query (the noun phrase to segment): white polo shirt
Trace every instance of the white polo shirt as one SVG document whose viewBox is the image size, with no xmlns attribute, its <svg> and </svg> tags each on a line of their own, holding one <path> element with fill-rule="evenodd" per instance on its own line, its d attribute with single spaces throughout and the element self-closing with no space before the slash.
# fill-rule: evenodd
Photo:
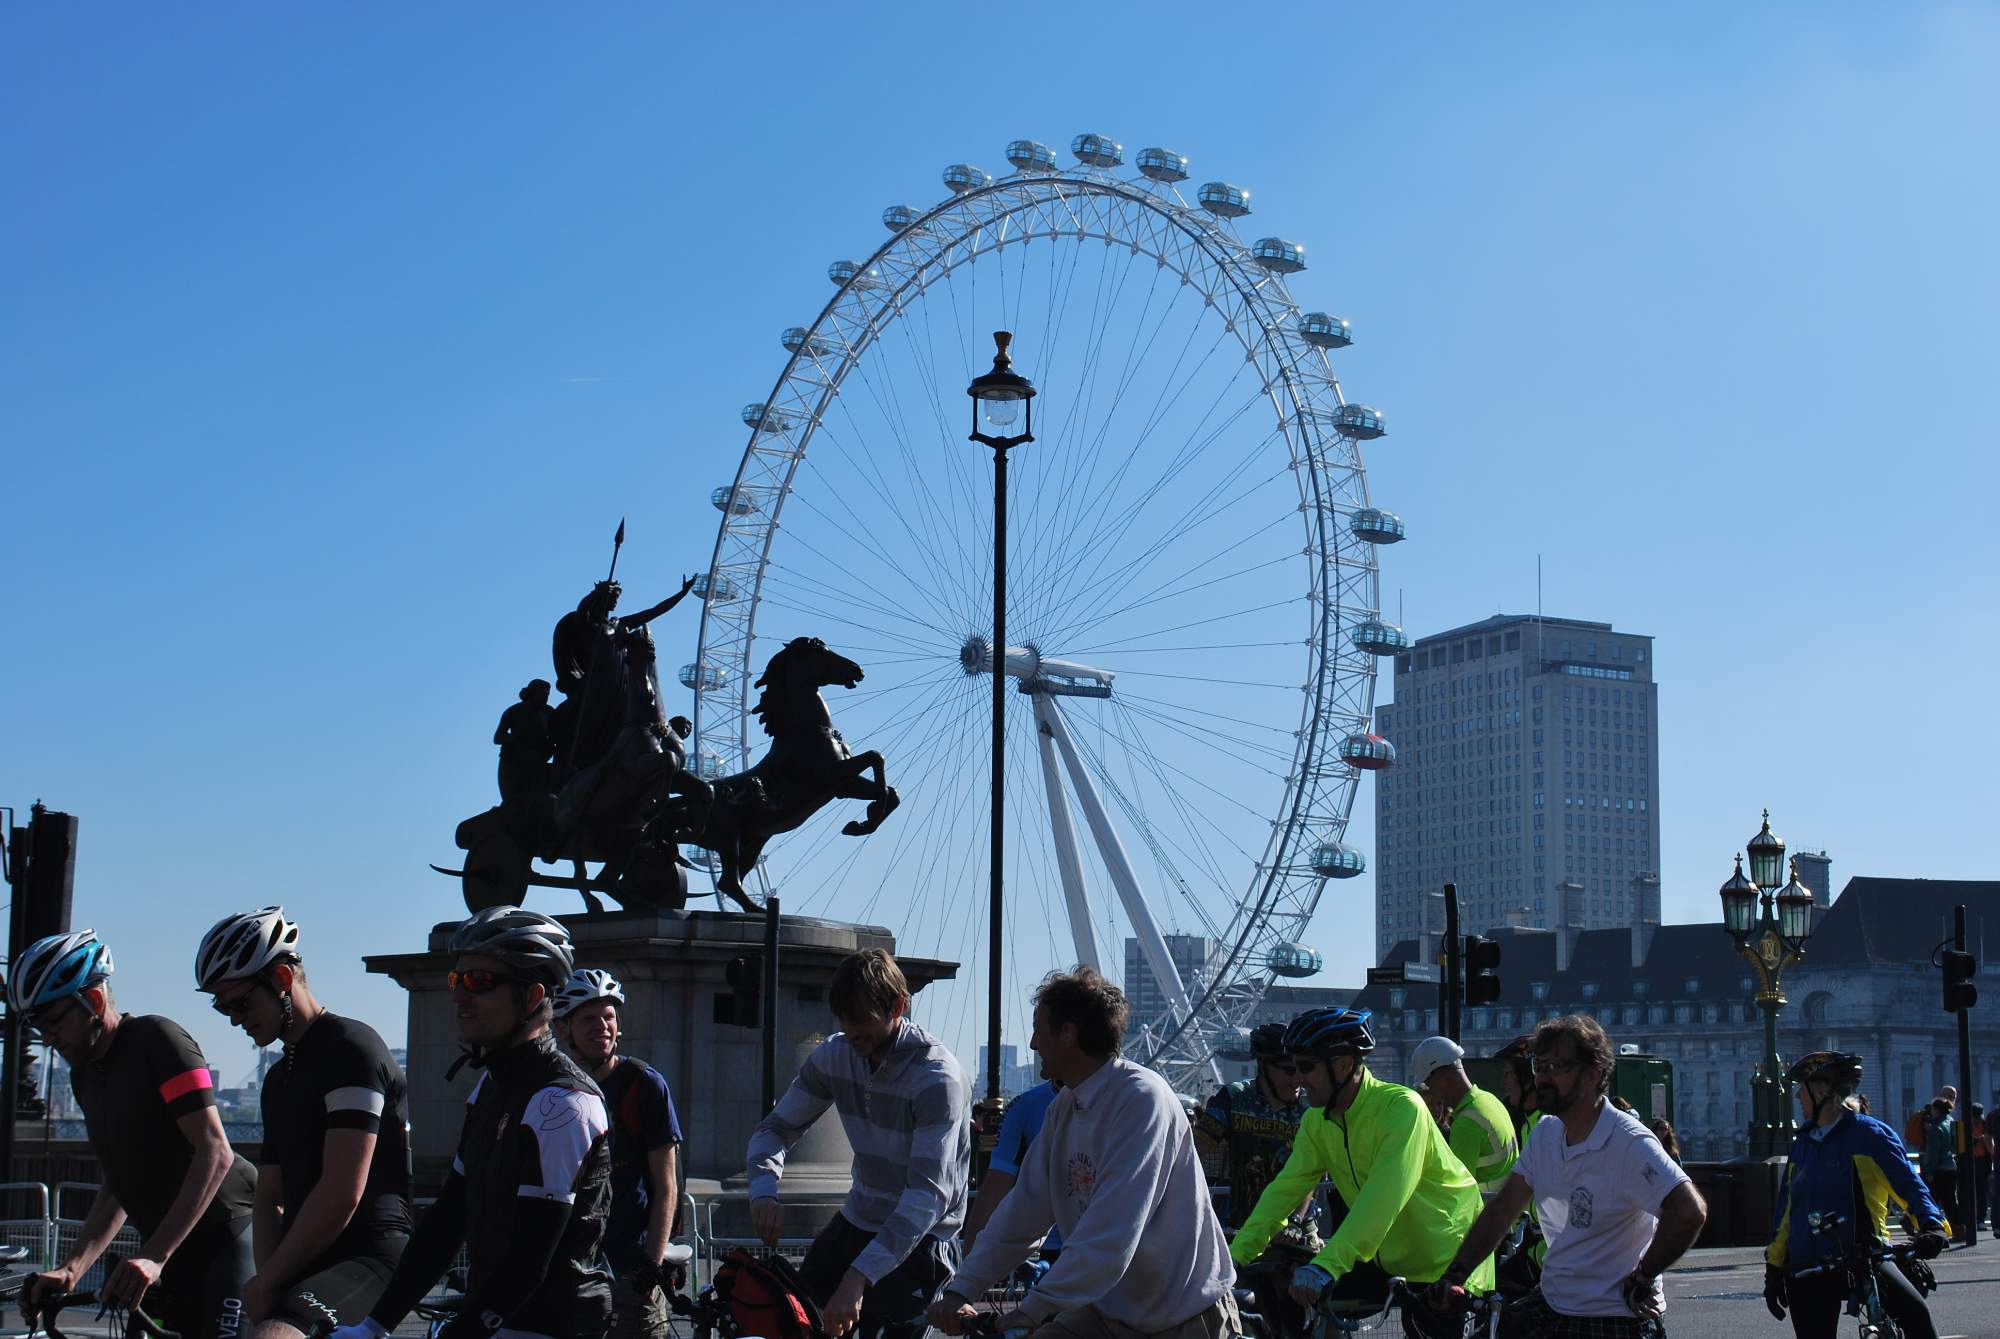
<svg viewBox="0 0 2000 1339">
<path fill-rule="evenodd" d="M 1529 1185 L 1548 1246 L 1540 1287 L 1545 1299 L 1557 1314 L 1576 1317 L 1633 1315 L 1620 1296 L 1620 1283 L 1630 1274 L 1653 1239 L 1659 1206 L 1679 1184 L 1691 1180 L 1642 1122 L 1600 1098 L 1598 1119 L 1585 1141 L 1569 1146 L 1563 1121 L 1553 1116 L 1537 1122 L 1513 1171 Z M 1655 1281 L 1655 1300 L 1664 1308 L 1664 1293 Z"/>
</svg>

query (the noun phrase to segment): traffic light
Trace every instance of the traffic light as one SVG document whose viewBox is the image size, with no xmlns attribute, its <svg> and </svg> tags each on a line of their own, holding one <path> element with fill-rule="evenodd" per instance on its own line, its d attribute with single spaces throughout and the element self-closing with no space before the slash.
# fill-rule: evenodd
<svg viewBox="0 0 2000 1339">
<path fill-rule="evenodd" d="M 1474 1007 L 1490 1004 L 1499 998 L 1502 987 L 1496 972 L 1501 960 L 1501 946 L 1494 940 L 1478 935 L 1468 935 L 1464 937 L 1465 1000 L 1467 1005 Z"/>
<path fill-rule="evenodd" d="M 1971 980 L 1977 970 L 1977 960 L 1969 953 L 1954 949 L 1943 949 L 1939 958 L 1943 971 L 1943 1007 L 1948 1013 L 1971 1009 L 1977 1001 L 1978 992 Z"/>
<path fill-rule="evenodd" d="M 717 996 L 717 1021 L 745 1027 L 760 1027 L 763 963 L 762 954 L 745 954 L 731 959 L 725 967 L 725 977 L 730 989 L 729 996 Z M 727 1018 L 723 1016 L 725 999 Z"/>
</svg>

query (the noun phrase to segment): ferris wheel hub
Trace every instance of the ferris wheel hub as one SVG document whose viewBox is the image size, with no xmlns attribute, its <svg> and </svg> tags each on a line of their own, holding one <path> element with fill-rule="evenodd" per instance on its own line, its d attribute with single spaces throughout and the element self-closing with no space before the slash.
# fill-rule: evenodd
<svg viewBox="0 0 2000 1339">
<path fill-rule="evenodd" d="M 1044 693 L 1055 696 L 1110 697 L 1115 672 L 1068 660 L 1044 656 L 1033 644 L 1008 648 L 1004 663 L 1004 674 L 1022 681 L 1020 690 L 1027 694 Z M 958 657 L 967 676 L 992 673 L 992 643 L 982 635 L 972 634 L 962 646 Z"/>
</svg>

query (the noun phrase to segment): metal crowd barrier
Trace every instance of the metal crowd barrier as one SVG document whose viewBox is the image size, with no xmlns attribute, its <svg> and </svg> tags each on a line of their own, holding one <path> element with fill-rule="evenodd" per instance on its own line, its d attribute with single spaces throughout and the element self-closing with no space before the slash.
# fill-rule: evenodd
<svg viewBox="0 0 2000 1339">
<path fill-rule="evenodd" d="M 94 1183 L 60 1182 L 53 1189 L 49 1261 L 51 1265 L 67 1256 L 79 1240 L 91 1205 L 101 1187 Z M 121 1227 L 105 1251 L 128 1257 L 137 1253 L 143 1244 L 139 1233 L 129 1224 Z M 77 1287 L 81 1290 L 95 1289 L 102 1284 L 105 1272 L 102 1255 L 99 1260 L 79 1281 Z"/>
<path fill-rule="evenodd" d="M 0 1244 L 29 1248 L 31 1261 L 41 1268 L 49 1268 L 54 1247 L 53 1229 L 50 1208 L 50 1190 L 45 1184 L 37 1182 L 0 1183 L 0 1222 Z"/>
</svg>

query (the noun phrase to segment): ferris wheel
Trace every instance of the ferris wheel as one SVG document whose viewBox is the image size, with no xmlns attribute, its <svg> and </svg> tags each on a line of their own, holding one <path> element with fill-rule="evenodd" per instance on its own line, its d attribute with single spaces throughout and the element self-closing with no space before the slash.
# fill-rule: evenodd
<svg viewBox="0 0 2000 1339">
<path fill-rule="evenodd" d="M 867 840 L 841 836 L 842 804 L 768 847 L 750 887 L 781 894 L 786 914 L 884 923 L 903 951 L 960 960 L 961 977 L 926 991 L 926 1026 L 968 1037 L 981 1017 L 988 952 L 1004 955 L 1009 1036 L 1025 1037 L 1031 988 L 1046 970 L 1081 960 L 1125 982 L 1141 1026 L 1126 1049 L 1188 1092 L 1209 1081 L 1275 979 L 1317 973 L 1321 955 L 1301 941 L 1329 882 L 1362 874 L 1366 860 L 1344 837 L 1363 772 L 1393 763 L 1393 748 L 1370 732 L 1376 662 L 1408 644 L 1380 612 L 1377 548 L 1404 538 L 1403 521 L 1370 503 L 1360 445 L 1385 434 L 1382 414 L 1345 398 L 1328 356 L 1352 342 L 1347 321 L 1298 307 L 1287 283 L 1307 267 L 1304 246 L 1280 237 L 1244 240 L 1251 193 L 1221 180 L 1188 191 L 1188 159 L 1158 147 L 1127 157 L 1111 138 L 1084 133 L 1071 143 L 1074 166 L 1031 139 L 1008 144 L 1006 176 L 954 163 L 940 203 L 885 209 L 886 240 L 864 257 L 831 264 L 832 296 L 809 324 L 782 331 L 783 367 L 769 393 L 741 411 L 749 437 L 736 472 L 711 494 L 722 516 L 711 565 L 695 587 L 704 602 L 697 659 L 679 674 L 696 699 L 693 766 L 710 778 L 747 768 L 766 745 L 753 711 L 762 664 L 793 636 L 815 635 L 868 671 L 857 688 L 826 690 L 837 725 L 852 747 L 883 752 L 903 807 Z M 993 461 L 966 437 L 967 383 L 990 363 L 993 330 L 1012 331 L 1016 365 L 1037 387 L 1035 442 L 1010 453 L 1007 648 L 991 647 Z M 1017 682 L 1006 713 L 1009 933 L 1001 946 L 985 942 L 992 680 L 995 662 Z M 1371 908 L 1357 901 L 1354 930 L 1367 936 Z"/>
</svg>

